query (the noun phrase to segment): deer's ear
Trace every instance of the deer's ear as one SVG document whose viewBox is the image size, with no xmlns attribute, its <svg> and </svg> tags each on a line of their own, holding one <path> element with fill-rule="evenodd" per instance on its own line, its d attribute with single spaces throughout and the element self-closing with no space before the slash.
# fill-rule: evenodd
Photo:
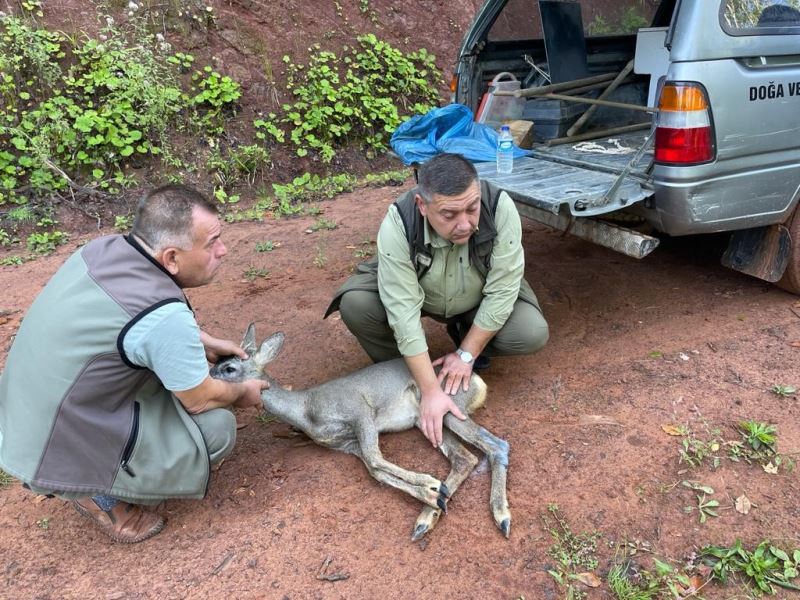
<svg viewBox="0 0 800 600">
<path fill-rule="evenodd" d="M 241 348 L 251 357 L 257 350 L 257 345 L 255 339 L 255 325 L 252 321 L 248 326 L 244 336 L 241 344 Z"/>
<path fill-rule="evenodd" d="M 284 334 L 281 332 L 277 332 L 262 342 L 262 343 L 255 358 L 256 362 L 261 365 L 263 365 L 274 360 L 280 352 L 285 338 Z"/>
</svg>

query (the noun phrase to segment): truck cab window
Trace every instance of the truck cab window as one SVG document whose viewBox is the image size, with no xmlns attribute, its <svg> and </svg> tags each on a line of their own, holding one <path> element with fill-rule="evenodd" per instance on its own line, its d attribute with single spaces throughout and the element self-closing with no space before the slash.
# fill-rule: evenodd
<svg viewBox="0 0 800 600">
<path fill-rule="evenodd" d="M 800 0 L 770 0 L 754 2 L 753 0 L 727 0 L 722 10 L 722 23 L 724 28 L 733 35 L 776 34 L 784 33 L 785 28 L 800 28 Z"/>
</svg>

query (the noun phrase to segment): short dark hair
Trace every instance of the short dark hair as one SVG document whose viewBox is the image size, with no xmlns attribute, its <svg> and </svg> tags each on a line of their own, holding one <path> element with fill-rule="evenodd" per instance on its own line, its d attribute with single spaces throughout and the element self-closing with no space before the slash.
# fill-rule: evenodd
<svg viewBox="0 0 800 600">
<path fill-rule="evenodd" d="M 189 250 L 193 243 L 193 211 L 196 206 L 213 214 L 219 213 L 217 206 L 197 190 L 185 185 L 171 184 L 157 188 L 145 194 L 139 202 L 133 226 L 132 233 L 143 241 L 154 251 L 158 252 L 169 246 L 174 246 Z"/>
<path fill-rule="evenodd" d="M 418 190 L 426 202 L 432 201 L 433 195 L 454 196 L 460 194 L 469 188 L 478 178 L 477 172 L 473 164 L 460 155 L 452 153 L 444 153 L 435 156 L 419 167 L 418 174 Z"/>
</svg>

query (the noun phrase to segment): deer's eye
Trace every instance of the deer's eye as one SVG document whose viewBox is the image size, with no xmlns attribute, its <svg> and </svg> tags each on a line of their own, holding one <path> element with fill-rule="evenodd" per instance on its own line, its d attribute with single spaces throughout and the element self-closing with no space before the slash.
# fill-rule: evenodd
<svg viewBox="0 0 800 600">
<path fill-rule="evenodd" d="M 223 370 L 225 374 L 229 375 L 234 373 L 238 370 L 232 365 L 226 365 Z"/>
</svg>

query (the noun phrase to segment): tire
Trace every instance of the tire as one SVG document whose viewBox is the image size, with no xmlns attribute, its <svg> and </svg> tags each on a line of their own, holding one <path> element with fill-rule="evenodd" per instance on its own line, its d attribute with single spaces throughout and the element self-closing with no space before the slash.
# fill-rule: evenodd
<svg viewBox="0 0 800 600">
<path fill-rule="evenodd" d="M 791 218 L 787 221 L 786 226 L 789 231 L 791 242 L 791 247 L 788 264 L 782 278 L 778 281 L 776 285 L 785 290 L 796 295 L 800 295 L 800 208 L 795 208 Z"/>
</svg>

